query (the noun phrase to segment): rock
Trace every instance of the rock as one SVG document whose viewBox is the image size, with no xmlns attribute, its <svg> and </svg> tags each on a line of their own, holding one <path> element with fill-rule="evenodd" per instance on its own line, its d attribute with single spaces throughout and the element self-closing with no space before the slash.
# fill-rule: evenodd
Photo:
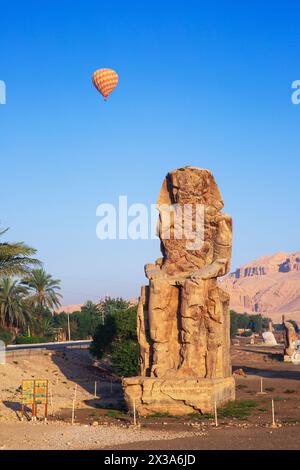
<svg viewBox="0 0 300 470">
<path fill-rule="evenodd" d="M 263 340 L 266 345 L 270 346 L 274 346 L 278 344 L 273 333 L 269 331 L 262 333 Z"/>
<path fill-rule="evenodd" d="M 138 336 L 140 351 L 141 377 L 124 379 L 123 383 L 126 401 L 131 410 L 135 401 L 138 412 L 143 415 L 161 411 L 176 414 L 185 414 L 197 411 L 204 412 L 212 412 L 215 404 L 221 405 L 235 398 L 235 384 L 231 375 L 229 326 L 229 297 L 217 284 L 217 278 L 229 272 L 230 268 L 232 237 L 232 218 L 222 212 L 223 200 L 211 171 L 190 167 L 184 167 L 169 173 L 164 181 L 158 198 L 159 224 L 158 228 L 163 256 L 154 263 L 145 266 L 145 272 L 150 285 L 142 287 L 138 308 Z"/>
<path fill-rule="evenodd" d="M 246 312 L 250 314 L 257 314 L 261 313 L 263 316 L 272 317 L 275 323 L 279 323 L 282 313 L 284 312 L 296 321 L 300 321 L 300 252 L 291 254 L 285 253 L 276 253 L 270 256 L 265 256 L 257 260 L 239 268 L 234 272 L 219 280 L 219 284 L 231 297 L 230 308 L 238 312 Z"/>
<path fill-rule="evenodd" d="M 92 426 L 98 426 L 99 425 L 98 421 L 93 421 Z"/>
<path fill-rule="evenodd" d="M 290 321 L 285 321 L 285 317 L 282 315 L 282 322 L 284 334 L 284 342 L 285 346 L 284 353 L 284 362 L 292 362 L 297 365 L 300 363 L 300 342 L 294 326 Z"/>
</svg>

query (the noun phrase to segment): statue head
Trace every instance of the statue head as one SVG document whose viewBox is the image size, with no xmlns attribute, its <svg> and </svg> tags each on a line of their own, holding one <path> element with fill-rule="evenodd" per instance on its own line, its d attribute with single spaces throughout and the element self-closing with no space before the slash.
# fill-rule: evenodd
<svg viewBox="0 0 300 470">
<path fill-rule="evenodd" d="M 223 200 L 218 187 L 212 174 L 209 170 L 187 166 L 168 173 L 165 179 L 157 202 L 158 205 L 167 204 L 201 204 L 208 208 L 211 207 L 218 211 L 222 209 L 224 206 Z"/>
</svg>

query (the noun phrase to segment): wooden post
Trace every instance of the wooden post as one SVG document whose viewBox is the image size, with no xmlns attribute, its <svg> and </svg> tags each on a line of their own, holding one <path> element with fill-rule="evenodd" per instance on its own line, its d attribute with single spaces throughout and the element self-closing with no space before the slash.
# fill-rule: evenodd
<svg viewBox="0 0 300 470">
<path fill-rule="evenodd" d="M 74 400 L 76 404 L 77 398 L 77 384 L 75 384 L 74 393 Z"/>
<path fill-rule="evenodd" d="M 94 397 L 97 398 L 97 381 L 95 381 L 94 388 Z"/>
<path fill-rule="evenodd" d="M 215 420 L 215 426 L 218 427 L 218 422 L 217 409 L 217 405 L 215 400 L 214 404 L 214 408 Z"/>
<path fill-rule="evenodd" d="M 134 426 L 138 425 L 137 424 L 136 417 L 136 402 L 134 398 L 133 403 L 133 416 Z"/>
<path fill-rule="evenodd" d="M 33 416 L 33 421 L 36 421 L 37 419 L 37 405 L 35 401 L 36 395 L 36 383 L 34 379 L 34 395 L 32 408 Z"/>
<path fill-rule="evenodd" d="M 74 425 L 75 411 L 75 400 L 73 400 L 72 407 L 72 425 Z"/>
<path fill-rule="evenodd" d="M 276 428 L 277 426 L 276 427 L 275 417 L 274 402 L 273 398 L 272 400 L 272 428 Z"/>
<path fill-rule="evenodd" d="M 69 313 L 67 313 L 68 330 L 68 340 L 71 341 L 70 325 L 70 322 Z"/>
<path fill-rule="evenodd" d="M 46 395 L 45 399 L 44 416 L 44 421 L 47 422 L 48 414 L 48 408 L 49 392 L 49 382 L 47 379 L 46 386 Z"/>
<path fill-rule="evenodd" d="M 52 408 L 53 406 L 53 395 L 52 388 L 52 384 L 50 384 L 49 392 L 50 394 L 50 404 Z"/>
<path fill-rule="evenodd" d="M 261 376 L 260 381 L 260 392 L 257 393 L 257 395 L 264 395 L 267 393 L 263 391 L 263 379 Z"/>
</svg>

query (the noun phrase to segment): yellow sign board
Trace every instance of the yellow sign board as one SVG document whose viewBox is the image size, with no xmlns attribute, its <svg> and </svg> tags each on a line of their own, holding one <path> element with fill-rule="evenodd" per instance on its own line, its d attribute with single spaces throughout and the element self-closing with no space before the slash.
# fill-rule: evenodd
<svg viewBox="0 0 300 470">
<path fill-rule="evenodd" d="M 36 381 L 32 380 L 23 380 L 22 385 L 22 403 L 25 404 L 33 404 L 34 402 L 34 387 L 35 389 L 34 382 Z"/>
<path fill-rule="evenodd" d="M 48 404 L 48 380 L 23 380 L 22 387 L 22 404 Z"/>
<path fill-rule="evenodd" d="M 38 404 L 47 404 L 48 402 L 48 380 L 35 380 L 35 403 Z"/>
</svg>

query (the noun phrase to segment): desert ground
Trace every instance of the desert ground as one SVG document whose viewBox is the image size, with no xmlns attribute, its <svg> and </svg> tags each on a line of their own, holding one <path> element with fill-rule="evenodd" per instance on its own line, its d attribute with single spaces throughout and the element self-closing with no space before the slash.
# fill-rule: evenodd
<svg viewBox="0 0 300 470">
<path fill-rule="evenodd" d="M 106 365 L 95 362 L 86 350 L 68 350 L 64 352 L 46 352 L 36 355 L 8 358 L 7 364 L 0 366 L 0 450 L 33 449 L 156 449 L 166 450 L 179 449 L 300 449 L 300 370 L 298 366 L 280 361 L 281 347 L 268 348 L 259 345 L 251 346 L 246 344 L 232 348 L 232 362 L 234 371 L 243 370 L 242 375 L 235 374 L 237 398 L 237 403 L 218 411 L 218 427 L 212 415 L 202 416 L 197 414 L 185 417 L 172 417 L 165 415 L 156 415 L 146 418 L 138 418 L 138 424 L 134 426 L 132 417 L 125 411 L 120 381 L 109 374 Z M 25 419 L 21 421 L 21 387 L 22 379 L 49 379 L 50 389 L 48 422 L 44 421 L 43 406 L 39 406 L 37 422 L 31 422 L 31 410 L 27 408 Z M 272 427 L 271 403 L 274 399 L 276 427 Z M 75 397 L 76 404 L 74 425 L 72 425 L 72 404 Z M 260 394 L 262 377 L 264 394 Z M 97 385 L 95 398 L 95 381 Z"/>
</svg>

